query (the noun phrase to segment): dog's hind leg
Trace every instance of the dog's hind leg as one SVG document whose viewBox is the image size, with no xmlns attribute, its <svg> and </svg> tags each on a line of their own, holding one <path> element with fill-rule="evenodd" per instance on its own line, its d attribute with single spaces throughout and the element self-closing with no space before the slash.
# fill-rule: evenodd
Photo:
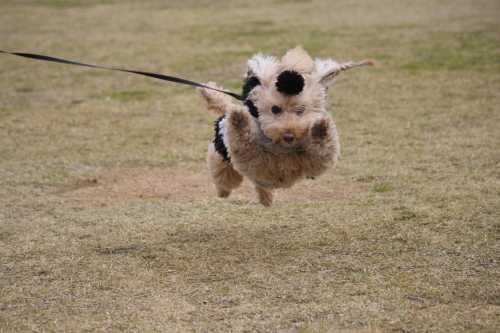
<svg viewBox="0 0 500 333">
<path fill-rule="evenodd" d="M 254 193 L 255 193 L 257 198 L 262 205 L 266 207 L 271 207 L 273 203 L 274 197 L 274 191 L 271 189 L 265 188 L 253 183 L 253 187 Z"/>
<path fill-rule="evenodd" d="M 231 191 L 239 187 L 243 181 L 243 177 L 239 173 L 234 170 L 229 161 L 223 159 L 223 158 L 216 150 L 213 143 L 211 143 L 208 148 L 207 157 L 207 163 L 209 171 L 210 176 L 216 188 L 217 193 L 218 197 L 222 198 L 226 198 L 230 196 Z"/>
<path fill-rule="evenodd" d="M 228 108 L 232 105 L 232 101 L 230 96 L 219 91 L 203 88 L 197 88 L 197 92 L 199 96 L 203 102 L 206 108 L 213 111 L 217 114 L 222 116 L 226 113 Z M 223 90 L 223 88 L 218 86 L 213 82 L 208 82 L 206 85 L 210 87 L 218 89 Z"/>
</svg>

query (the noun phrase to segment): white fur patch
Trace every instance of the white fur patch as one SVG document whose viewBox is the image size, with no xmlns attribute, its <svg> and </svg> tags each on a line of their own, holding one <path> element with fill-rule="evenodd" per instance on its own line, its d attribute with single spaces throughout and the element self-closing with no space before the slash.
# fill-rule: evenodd
<svg viewBox="0 0 500 333">
<path fill-rule="evenodd" d="M 276 74 L 279 68 L 278 67 L 279 62 L 276 57 L 270 56 L 266 56 L 260 53 L 253 55 L 253 57 L 247 61 L 247 71 L 252 75 L 250 76 L 255 76 L 263 83 L 262 81 L 267 81 L 271 77 Z"/>
<path fill-rule="evenodd" d="M 224 146 L 228 149 L 228 143 L 226 134 L 227 126 L 227 119 L 225 116 L 219 123 L 219 134 L 222 138 Z"/>
<path fill-rule="evenodd" d="M 315 59 L 315 69 L 312 76 L 317 75 L 321 77 L 328 75 L 334 72 L 338 72 L 341 70 L 340 66 L 338 62 L 332 59 L 325 59 L 327 60 L 320 59 L 316 58 L 318 59 Z"/>
</svg>

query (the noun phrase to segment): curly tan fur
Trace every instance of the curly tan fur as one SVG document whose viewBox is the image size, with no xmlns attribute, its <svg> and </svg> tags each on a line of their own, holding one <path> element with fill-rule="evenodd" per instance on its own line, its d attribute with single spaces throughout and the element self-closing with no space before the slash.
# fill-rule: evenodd
<svg viewBox="0 0 500 333">
<path fill-rule="evenodd" d="M 336 128 L 331 116 L 325 109 L 327 88 L 340 72 L 360 65 L 351 62 L 340 64 L 333 60 L 312 59 L 300 46 L 287 52 L 281 62 L 274 57 L 257 54 L 247 62 L 247 77 L 256 77 L 261 84 L 252 89 L 248 96 L 258 110 L 258 118 L 252 117 L 247 106 L 232 104 L 228 96 L 220 92 L 198 87 L 198 93 L 207 108 L 225 116 L 224 134 L 230 161 L 224 160 L 217 151 L 213 143 L 209 145 L 207 156 L 208 167 L 219 197 L 228 197 L 231 191 L 241 185 L 244 176 L 253 182 L 254 191 L 260 203 L 267 207 L 272 206 L 275 188 L 289 188 L 302 179 L 317 177 L 334 166 L 337 162 L 340 147 Z M 291 96 L 277 91 L 275 84 L 278 76 L 283 70 L 291 70 L 303 76 L 305 84 L 304 89 L 299 94 Z M 209 86 L 216 87 L 215 83 L 209 82 Z"/>
</svg>

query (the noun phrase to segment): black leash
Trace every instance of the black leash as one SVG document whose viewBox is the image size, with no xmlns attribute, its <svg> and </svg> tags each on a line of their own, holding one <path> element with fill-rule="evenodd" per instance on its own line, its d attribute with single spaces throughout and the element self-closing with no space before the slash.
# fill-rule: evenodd
<svg viewBox="0 0 500 333">
<path fill-rule="evenodd" d="M 24 53 L 13 53 L 7 52 L 0 50 L 0 53 L 9 54 L 32 59 L 45 61 L 79 66 L 101 69 L 112 70 L 131 73 L 137 74 L 163 80 L 196 87 L 205 88 L 221 92 L 226 94 L 238 100 L 243 101 L 242 95 L 229 92 L 206 86 L 202 84 L 180 78 L 159 74 L 137 71 L 128 70 L 124 69 L 110 68 L 86 64 L 62 59 L 46 56 L 34 54 Z"/>
</svg>

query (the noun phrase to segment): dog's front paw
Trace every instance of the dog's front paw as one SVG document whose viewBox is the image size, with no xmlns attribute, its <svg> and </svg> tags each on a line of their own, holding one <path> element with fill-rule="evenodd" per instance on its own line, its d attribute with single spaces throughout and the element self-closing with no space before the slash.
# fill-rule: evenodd
<svg viewBox="0 0 500 333">
<path fill-rule="evenodd" d="M 248 125 L 248 118 L 243 112 L 234 110 L 236 111 L 231 112 L 229 116 L 229 121 L 234 128 L 238 130 L 240 130 L 244 128 Z"/>
<path fill-rule="evenodd" d="M 315 123 L 311 129 L 311 135 L 314 139 L 318 140 L 322 140 L 326 138 L 328 134 L 328 131 L 330 127 L 329 121 L 327 118 L 323 118 L 321 119 Z"/>
</svg>

